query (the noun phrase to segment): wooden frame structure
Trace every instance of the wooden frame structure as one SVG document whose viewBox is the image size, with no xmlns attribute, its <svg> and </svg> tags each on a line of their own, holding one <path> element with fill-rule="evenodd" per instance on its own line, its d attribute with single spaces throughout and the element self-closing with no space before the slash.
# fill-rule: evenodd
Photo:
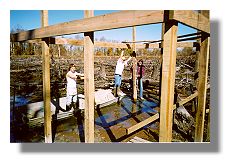
<svg viewBox="0 0 235 168">
<path fill-rule="evenodd" d="M 177 36 L 178 22 L 198 30 L 202 35 L 201 37 L 199 63 L 199 84 L 197 93 L 183 101 L 186 102 L 196 97 L 198 97 L 198 110 L 196 116 L 195 141 L 202 142 L 204 124 L 205 106 L 209 54 L 210 22 L 208 18 L 200 13 L 186 10 L 166 11 L 146 11 L 142 10 L 140 11 L 124 11 L 98 16 L 93 16 L 93 11 L 85 11 L 85 18 L 81 20 L 78 20 L 47 26 L 48 18 L 47 11 L 42 12 L 42 27 L 37 29 L 11 34 L 11 40 L 15 42 L 32 41 L 35 39 L 42 39 L 43 57 L 43 85 L 45 123 L 45 143 L 51 143 L 51 126 L 50 101 L 50 81 L 48 44 L 63 44 L 84 45 L 84 60 L 85 82 L 84 86 L 86 102 L 85 103 L 86 110 L 85 123 L 85 142 L 90 143 L 94 143 L 94 46 L 122 48 L 128 48 L 128 44 L 117 44 L 105 42 L 94 42 L 94 32 L 97 31 L 136 26 L 150 24 L 163 23 L 162 33 L 162 38 L 159 43 L 135 44 L 133 48 L 162 48 L 163 52 L 162 58 L 162 74 L 161 93 L 160 116 L 160 142 L 171 142 L 172 136 L 172 117 L 173 111 L 176 107 L 173 102 L 174 92 L 175 71 L 176 59 L 176 47 L 195 47 L 197 42 L 181 42 Z M 156 120 L 159 118 L 159 114 L 157 114 L 127 129 L 127 134 L 131 133 Z M 84 33 L 84 40 L 58 39 L 52 38 L 55 36 L 66 35 L 76 33 Z M 133 32 L 133 41 L 135 41 L 135 35 Z M 182 40 L 183 41 L 189 40 L 190 39 Z"/>
</svg>

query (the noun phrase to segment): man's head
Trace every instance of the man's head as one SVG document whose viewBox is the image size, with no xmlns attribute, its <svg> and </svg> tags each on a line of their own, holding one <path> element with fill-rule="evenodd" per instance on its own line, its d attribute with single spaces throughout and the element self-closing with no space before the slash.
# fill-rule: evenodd
<svg viewBox="0 0 235 168">
<path fill-rule="evenodd" d="M 75 72 L 76 68 L 74 64 L 70 64 L 69 69 L 71 72 Z"/>
</svg>

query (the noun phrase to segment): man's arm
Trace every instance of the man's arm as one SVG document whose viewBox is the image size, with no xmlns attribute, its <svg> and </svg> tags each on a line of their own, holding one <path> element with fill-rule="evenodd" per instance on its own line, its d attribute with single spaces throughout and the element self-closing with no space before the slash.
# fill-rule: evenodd
<svg viewBox="0 0 235 168">
<path fill-rule="evenodd" d="M 127 64 L 131 59 L 133 57 L 130 56 L 126 61 Z"/>
<path fill-rule="evenodd" d="M 124 51 L 122 50 L 120 57 L 121 59 L 124 54 Z"/>
<path fill-rule="evenodd" d="M 85 76 L 83 75 L 85 74 L 76 72 L 74 73 L 78 76 Z"/>
<path fill-rule="evenodd" d="M 77 79 L 77 77 L 76 73 L 74 74 L 70 72 L 68 72 L 66 76 L 75 80 Z"/>
</svg>

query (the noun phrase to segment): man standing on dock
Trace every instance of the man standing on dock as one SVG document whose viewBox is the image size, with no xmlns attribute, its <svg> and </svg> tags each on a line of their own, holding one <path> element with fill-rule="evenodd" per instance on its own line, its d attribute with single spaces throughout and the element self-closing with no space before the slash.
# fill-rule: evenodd
<svg viewBox="0 0 235 168">
<path fill-rule="evenodd" d="M 114 91 L 114 95 L 115 97 L 119 96 L 123 96 L 125 95 L 120 89 L 122 77 L 122 73 L 124 69 L 125 65 L 127 65 L 127 64 L 130 60 L 132 57 L 130 56 L 127 60 L 126 57 L 124 55 L 124 50 L 123 52 L 122 50 L 121 55 L 117 62 L 115 72 L 115 82 L 114 89 L 113 93 Z"/>
<path fill-rule="evenodd" d="M 71 111 L 72 107 L 76 108 L 77 100 L 77 86 L 76 81 L 78 76 L 84 76 L 84 74 L 78 73 L 74 70 L 76 70 L 76 68 L 74 64 L 70 64 L 69 68 L 69 72 L 66 74 L 67 84 L 67 94 L 66 107 L 66 111 Z"/>
</svg>

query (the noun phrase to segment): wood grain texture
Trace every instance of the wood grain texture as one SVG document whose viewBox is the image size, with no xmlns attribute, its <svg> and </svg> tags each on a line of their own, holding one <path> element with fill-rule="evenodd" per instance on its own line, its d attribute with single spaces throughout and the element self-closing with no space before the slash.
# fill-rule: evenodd
<svg viewBox="0 0 235 168">
<path fill-rule="evenodd" d="M 95 108 L 94 99 L 94 94 L 95 90 L 94 85 L 94 32 L 88 32 L 84 34 L 84 85 L 85 105 L 85 142 L 88 143 L 94 143 L 94 106 Z M 91 17 L 94 15 L 94 11 L 84 11 L 84 17 L 86 18 Z"/>
<path fill-rule="evenodd" d="M 172 11 L 172 15 L 171 19 L 173 19 L 182 23 L 186 25 L 201 31 L 208 33 L 210 33 L 210 22 L 209 18 L 205 17 L 203 14 L 199 13 L 189 10 L 174 10 L 176 11 Z"/>
<path fill-rule="evenodd" d="M 160 128 L 159 141 L 162 142 L 171 142 L 172 136 L 172 126 L 173 106 L 174 92 L 175 76 L 176 58 L 177 38 L 177 34 L 178 26 L 177 22 L 171 21 L 167 21 L 165 24 L 165 28 L 163 46 L 163 52 L 162 73 L 161 90 L 160 117 Z"/>
<path fill-rule="evenodd" d="M 199 58 L 199 72 L 198 91 L 198 106 L 196 115 L 195 126 L 195 142 L 202 142 L 203 140 L 204 123 L 205 117 L 206 96 L 207 86 L 208 71 L 209 55 L 209 47 L 210 43 L 209 39 L 211 39 L 205 34 L 204 34 L 201 40 L 201 44 Z"/>
<path fill-rule="evenodd" d="M 23 41 L 33 39 L 41 38 L 50 37 L 69 34 L 82 33 L 96 31 L 113 29 L 118 28 L 130 27 L 138 25 L 150 24 L 157 23 L 161 23 L 163 20 L 163 11 L 139 10 L 137 11 L 131 10 L 127 11 L 115 12 L 114 13 L 97 16 L 93 17 L 85 18 L 81 20 L 77 20 L 53 25 L 37 29 L 22 32 L 15 34 L 12 35 L 12 39 L 14 39 L 14 41 Z"/>
</svg>

